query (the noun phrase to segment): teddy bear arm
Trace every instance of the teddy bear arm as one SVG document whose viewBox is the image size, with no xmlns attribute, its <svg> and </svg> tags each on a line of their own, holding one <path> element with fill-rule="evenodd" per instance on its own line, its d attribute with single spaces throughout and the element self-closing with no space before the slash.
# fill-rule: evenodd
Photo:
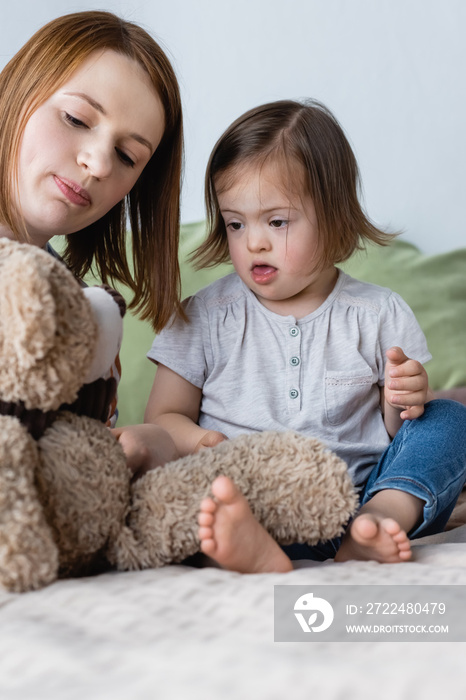
<svg viewBox="0 0 466 700">
<path fill-rule="evenodd" d="M 38 461 L 37 449 L 34 440 L 16 418 L 8 416 L 0 416 L 0 584 L 12 592 L 22 592 L 39 588 L 55 580 L 58 572 L 58 553 L 51 530 L 46 521 L 38 496 L 35 483 L 35 477 Z"/>
<path fill-rule="evenodd" d="M 86 416 L 79 416 L 64 410 L 38 442 L 39 464 L 37 480 L 39 496 L 58 545 L 61 576 L 88 575 L 103 569 L 108 548 L 124 527 L 130 498 L 130 475 L 122 448 L 109 430 L 102 424 Z"/>
</svg>

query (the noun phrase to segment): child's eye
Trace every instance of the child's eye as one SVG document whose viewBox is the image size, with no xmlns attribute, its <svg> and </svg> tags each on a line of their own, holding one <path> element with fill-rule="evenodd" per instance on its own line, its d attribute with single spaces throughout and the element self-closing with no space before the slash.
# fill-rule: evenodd
<svg viewBox="0 0 466 700">
<path fill-rule="evenodd" d="M 228 224 L 228 228 L 230 228 L 235 231 L 237 231 L 241 229 L 242 228 L 242 224 L 239 222 L 232 222 Z"/>
<path fill-rule="evenodd" d="M 87 125 L 81 120 L 75 117 L 66 111 L 64 114 L 65 121 L 74 127 L 80 128 L 85 127 L 83 128 L 87 128 Z"/>
<path fill-rule="evenodd" d="M 125 152 L 118 148 L 115 149 L 120 160 L 126 165 L 133 167 L 135 166 L 135 163 Z"/>
<path fill-rule="evenodd" d="M 270 225 L 275 228 L 282 228 L 287 226 L 288 225 L 288 221 L 283 219 L 275 219 L 270 222 Z"/>
</svg>

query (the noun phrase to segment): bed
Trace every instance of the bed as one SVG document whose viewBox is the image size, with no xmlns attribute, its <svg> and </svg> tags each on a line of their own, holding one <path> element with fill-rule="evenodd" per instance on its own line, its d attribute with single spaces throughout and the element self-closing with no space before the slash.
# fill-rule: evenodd
<svg viewBox="0 0 466 700">
<path fill-rule="evenodd" d="M 458 590 L 466 601 L 466 527 L 462 527 L 423 542 L 417 540 L 412 563 L 388 565 L 360 562 L 308 564 L 288 574 L 241 575 L 214 568 L 195 568 L 181 565 L 134 573 L 108 573 L 95 577 L 60 581 L 38 592 L 16 595 L 0 592 L 0 697 L 4 700 L 82 700 L 118 700 L 242 698 L 272 700 L 321 698 L 327 700 L 378 698 L 395 700 L 445 697 L 464 700 L 464 659 L 466 644 L 438 641 L 426 643 L 342 642 L 274 643 L 274 584 L 307 586 L 405 584 L 411 586 L 428 584 L 447 585 L 454 603 L 458 607 Z"/>
<path fill-rule="evenodd" d="M 466 499 L 461 499 L 444 533 L 415 541 L 411 563 L 384 565 L 373 562 L 297 562 L 294 572 L 282 574 L 242 575 L 203 565 L 199 559 L 188 564 L 130 573 L 111 572 L 88 578 L 61 580 L 39 591 L 21 595 L 0 591 L 0 700 L 59 700 L 86 699 L 110 700 L 244 698 L 271 700 L 322 698 L 328 700 L 378 698 L 395 700 L 444 697 L 461 700 L 465 697 L 464 666 L 466 644 L 436 638 L 428 642 L 341 641 L 321 642 L 315 634 L 310 643 L 274 641 L 274 586 L 293 585 L 309 588 L 336 586 L 410 586 L 406 601 L 415 599 L 420 586 L 442 585 L 446 604 L 460 616 L 466 612 Z M 345 268 L 350 274 L 393 287 L 412 305 L 426 334 L 434 357 L 429 372 L 434 390 L 464 402 L 466 382 L 466 249 L 427 259 L 412 245 L 399 241 L 389 249 L 356 256 Z M 153 339 L 150 328 L 128 315 L 122 359 L 125 373 L 120 392 L 121 424 L 140 421 L 154 368 L 141 358 Z M 195 273 L 187 266 L 186 256 L 204 232 L 202 223 L 184 227 L 182 241 L 183 290 L 186 295 L 211 280 L 219 271 Z"/>
</svg>

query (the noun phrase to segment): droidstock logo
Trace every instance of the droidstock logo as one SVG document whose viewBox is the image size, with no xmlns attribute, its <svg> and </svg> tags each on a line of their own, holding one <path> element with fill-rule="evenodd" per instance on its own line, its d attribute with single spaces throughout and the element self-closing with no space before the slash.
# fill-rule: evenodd
<svg viewBox="0 0 466 700">
<path fill-rule="evenodd" d="M 295 616 L 302 629 L 305 633 L 316 632 L 321 632 L 329 628 L 333 621 L 334 617 L 334 611 L 332 606 L 327 600 L 318 597 L 314 597 L 313 593 L 306 593 L 298 598 L 294 606 Z M 314 623 L 319 619 L 319 612 L 323 619 L 317 627 Z"/>
</svg>

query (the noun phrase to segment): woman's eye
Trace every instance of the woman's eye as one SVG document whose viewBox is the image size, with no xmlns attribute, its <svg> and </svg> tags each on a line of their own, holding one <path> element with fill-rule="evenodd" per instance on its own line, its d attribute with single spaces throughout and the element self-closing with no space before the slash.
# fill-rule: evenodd
<svg viewBox="0 0 466 700">
<path fill-rule="evenodd" d="M 288 222 L 287 220 L 279 219 L 275 219 L 270 222 L 270 225 L 275 228 L 281 228 L 287 226 Z"/>
<path fill-rule="evenodd" d="M 82 127 L 87 128 L 87 125 L 81 120 L 75 117 L 69 113 L 65 112 L 65 121 L 72 125 L 72 126 L 81 128 Z"/>
<path fill-rule="evenodd" d="M 117 148 L 116 147 L 116 151 L 120 160 L 126 165 L 133 167 L 135 166 L 135 162 L 123 151 Z"/>
</svg>

